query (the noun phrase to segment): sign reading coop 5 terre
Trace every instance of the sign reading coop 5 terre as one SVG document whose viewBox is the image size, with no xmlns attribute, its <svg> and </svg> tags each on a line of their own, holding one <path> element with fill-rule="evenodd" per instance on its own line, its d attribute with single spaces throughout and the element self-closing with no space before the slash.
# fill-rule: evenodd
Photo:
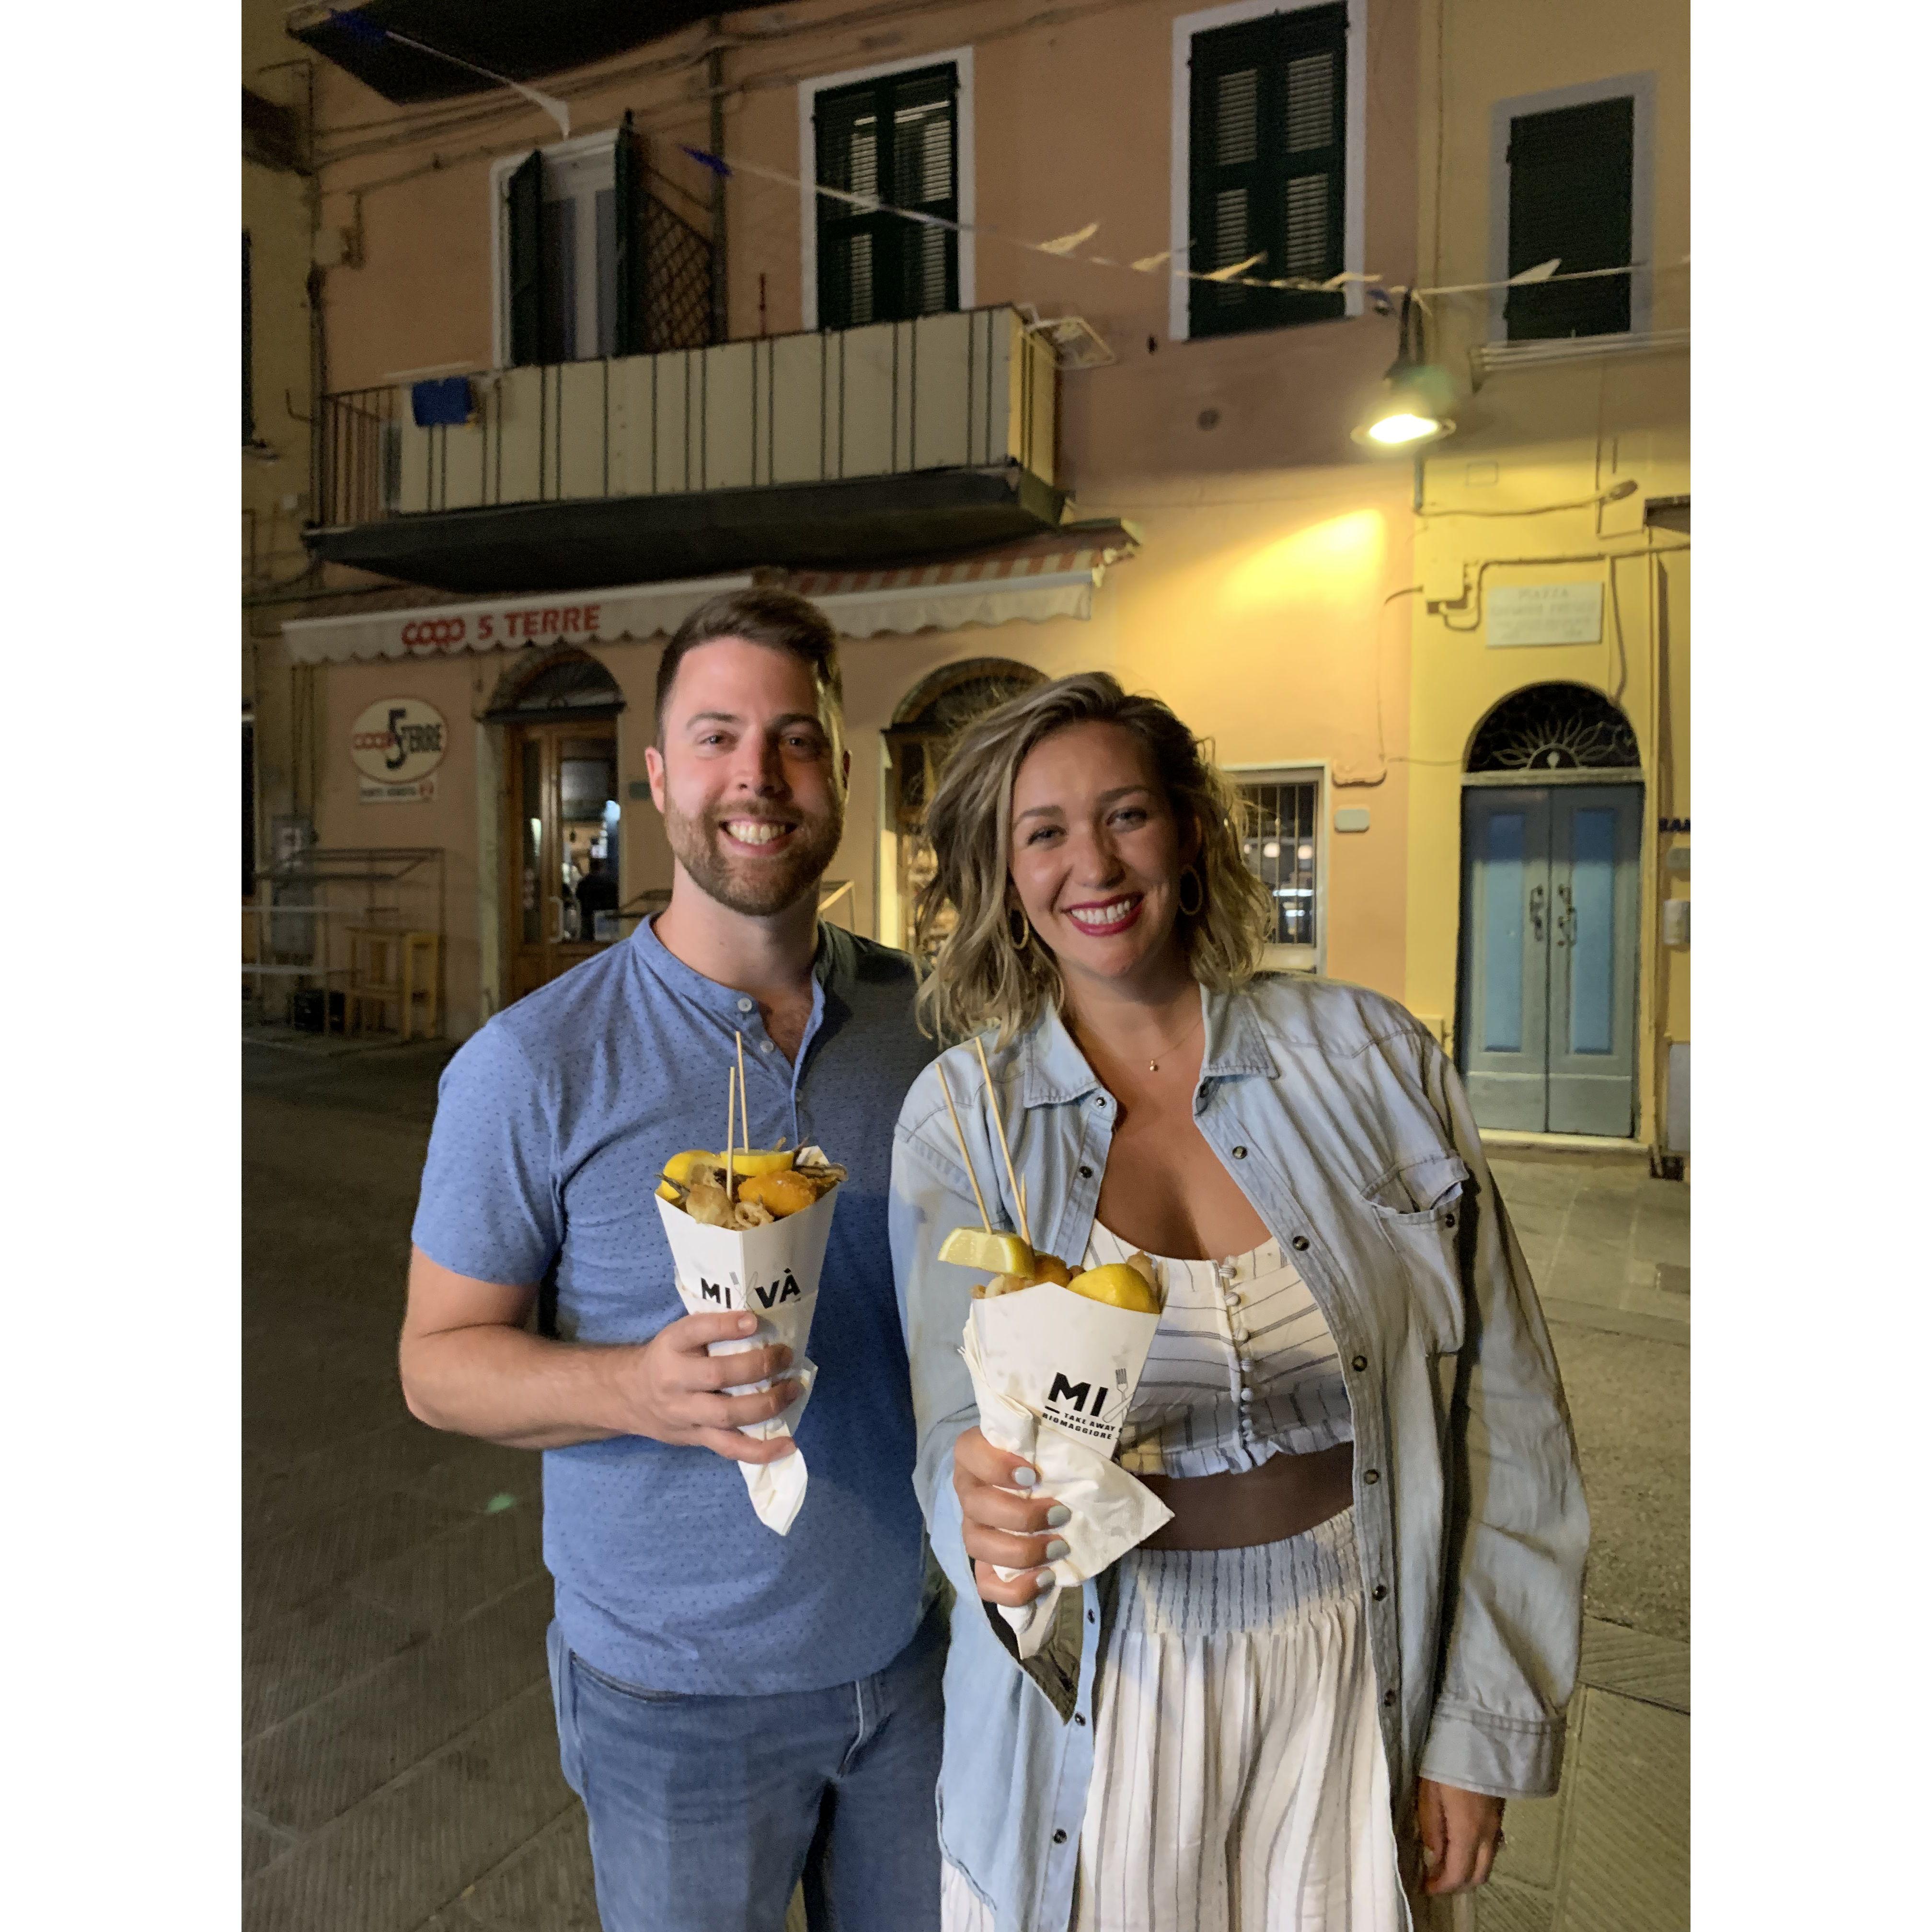
<svg viewBox="0 0 1932 1932">
<path fill-rule="evenodd" d="M 441 713 L 420 699 L 400 698 L 381 700 L 368 707 L 355 722 L 351 737 L 351 755 L 360 775 L 360 802 L 416 802 L 435 797 L 435 772 L 447 748 L 447 725 Z"/>
</svg>

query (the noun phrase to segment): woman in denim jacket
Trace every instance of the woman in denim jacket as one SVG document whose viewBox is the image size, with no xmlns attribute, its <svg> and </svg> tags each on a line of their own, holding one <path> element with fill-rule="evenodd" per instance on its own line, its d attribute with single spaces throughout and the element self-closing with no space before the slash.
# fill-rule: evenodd
<svg viewBox="0 0 1932 1932">
<path fill-rule="evenodd" d="M 947 1932 L 1394 1932 L 1487 1877 L 1507 1798 L 1554 1792 L 1577 1656 L 1587 1519 L 1570 1424 L 1546 1330 L 1458 1079 L 1432 1037 L 1395 1002 L 1358 987 L 1256 971 L 1273 917 L 1265 890 L 1244 864 L 1229 788 L 1167 707 L 1091 673 L 1036 687 L 970 726 L 950 758 L 927 815 L 938 867 L 918 907 L 924 934 L 949 906 L 957 917 L 921 997 L 929 1024 L 955 1040 L 982 1030 L 1012 1162 L 1040 1245 L 1078 1268 L 1145 1252 L 1162 1279 L 1165 1309 L 1118 1453 L 1174 1517 L 1100 1577 L 1061 1596 L 1048 1642 L 1023 1664 L 995 1605 L 1023 1604 L 1049 1586 L 1066 1516 L 1025 1463 L 984 1440 L 959 1346 L 974 1277 L 935 1258 L 946 1232 L 980 1218 L 940 1083 L 949 1082 L 973 1168 L 995 1220 L 1022 1225 L 974 1045 L 956 1046 L 914 1084 L 897 1127 L 890 1225 L 920 1438 L 916 1480 L 937 1555 L 954 1588 L 940 1808 Z"/>
</svg>

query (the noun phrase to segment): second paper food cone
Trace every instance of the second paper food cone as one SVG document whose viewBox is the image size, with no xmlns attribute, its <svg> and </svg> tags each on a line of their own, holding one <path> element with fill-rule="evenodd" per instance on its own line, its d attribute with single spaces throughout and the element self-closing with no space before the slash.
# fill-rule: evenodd
<svg viewBox="0 0 1932 1932">
<path fill-rule="evenodd" d="M 762 1438 L 793 1433 L 807 1405 L 817 1372 L 806 1352 L 837 1192 L 835 1186 L 807 1209 L 755 1228 L 737 1231 L 704 1225 L 661 1198 L 657 1204 L 674 1262 L 680 1295 L 689 1313 L 742 1310 L 758 1316 L 759 1328 L 750 1339 L 712 1344 L 710 1353 L 723 1355 L 779 1342 L 792 1350 L 792 1366 L 785 1373 L 801 1383 L 801 1395 L 782 1414 L 766 1422 L 742 1426 L 742 1433 Z M 762 1522 L 781 1535 L 788 1533 L 806 1496 L 808 1473 L 802 1450 L 771 1464 L 740 1464 L 754 1510 Z M 737 1394 L 770 1386 L 760 1382 L 726 1391 Z"/>
<path fill-rule="evenodd" d="M 1023 1659 L 1036 1654 L 1051 1626 L 1060 1591 L 1094 1577 L 1172 1518 L 1172 1511 L 1112 1458 L 1160 1318 L 1102 1304 L 1045 1282 L 1016 1293 L 974 1302 L 962 1338 L 962 1352 L 973 1381 L 983 1435 L 994 1445 L 1028 1459 L 1039 1472 L 1039 1492 L 1068 1504 L 1072 1520 L 1056 1533 L 1070 1544 L 1069 1554 L 1049 1565 L 1054 1582 L 1048 1592 L 1023 1608 L 1000 1607 Z"/>
</svg>

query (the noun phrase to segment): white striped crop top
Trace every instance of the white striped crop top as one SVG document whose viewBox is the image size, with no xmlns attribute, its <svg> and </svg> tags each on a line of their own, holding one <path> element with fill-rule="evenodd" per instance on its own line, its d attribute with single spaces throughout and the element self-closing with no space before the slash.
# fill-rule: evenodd
<svg viewBox="0 0 1932 1932">
<path fill-rule="evenodd" d="M 1163 1312 L 1120 1436 L 1118 1462 L 1130 1473 L 1189 1478 L 1252 1469 L 1278 1454 L 1311 1454 L 1353 1439 L 1352 1418 L 1337 1348 L 1309 1288 L 1272 1239 L 1251 1252 L 1216 1262 L 1151 1256 L 1164 1298 Z M 1084 1266 L 1123 1262 L 1135 1249 L 1096 1221 Z"/>
</svg>

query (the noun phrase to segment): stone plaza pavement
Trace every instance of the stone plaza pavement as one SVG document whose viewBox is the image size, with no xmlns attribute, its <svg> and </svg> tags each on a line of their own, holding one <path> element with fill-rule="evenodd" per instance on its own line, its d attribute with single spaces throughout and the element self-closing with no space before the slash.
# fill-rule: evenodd
<svg viewBox="0 0 1932 1932">
<path fill-rule="evenodd" d="M 541 1561 L 538 1457 L 432 1432 L 406 1414 L 394 1370 L 410 1214 L 446 1046 L 347 1052 L 252 1046 L 244 1051 L 243 1876 L 247 1932 L 598 1932 L 581 1810 L 558 1773 L 542 1644 L 550 1592 Z M 1688 1190 L 1628 1161 L 1498 1147 L 1495 1167 L 1544 1296 L 1575 1418 L 1594 1522 L 1582 1676 L 1562 1792 L 1509 1808 L 1508 1845 L 1490 1890 L 1456 1912 L 1459 1932 L 1668 1932 L 1688 1924 Z"/>
</svg>

